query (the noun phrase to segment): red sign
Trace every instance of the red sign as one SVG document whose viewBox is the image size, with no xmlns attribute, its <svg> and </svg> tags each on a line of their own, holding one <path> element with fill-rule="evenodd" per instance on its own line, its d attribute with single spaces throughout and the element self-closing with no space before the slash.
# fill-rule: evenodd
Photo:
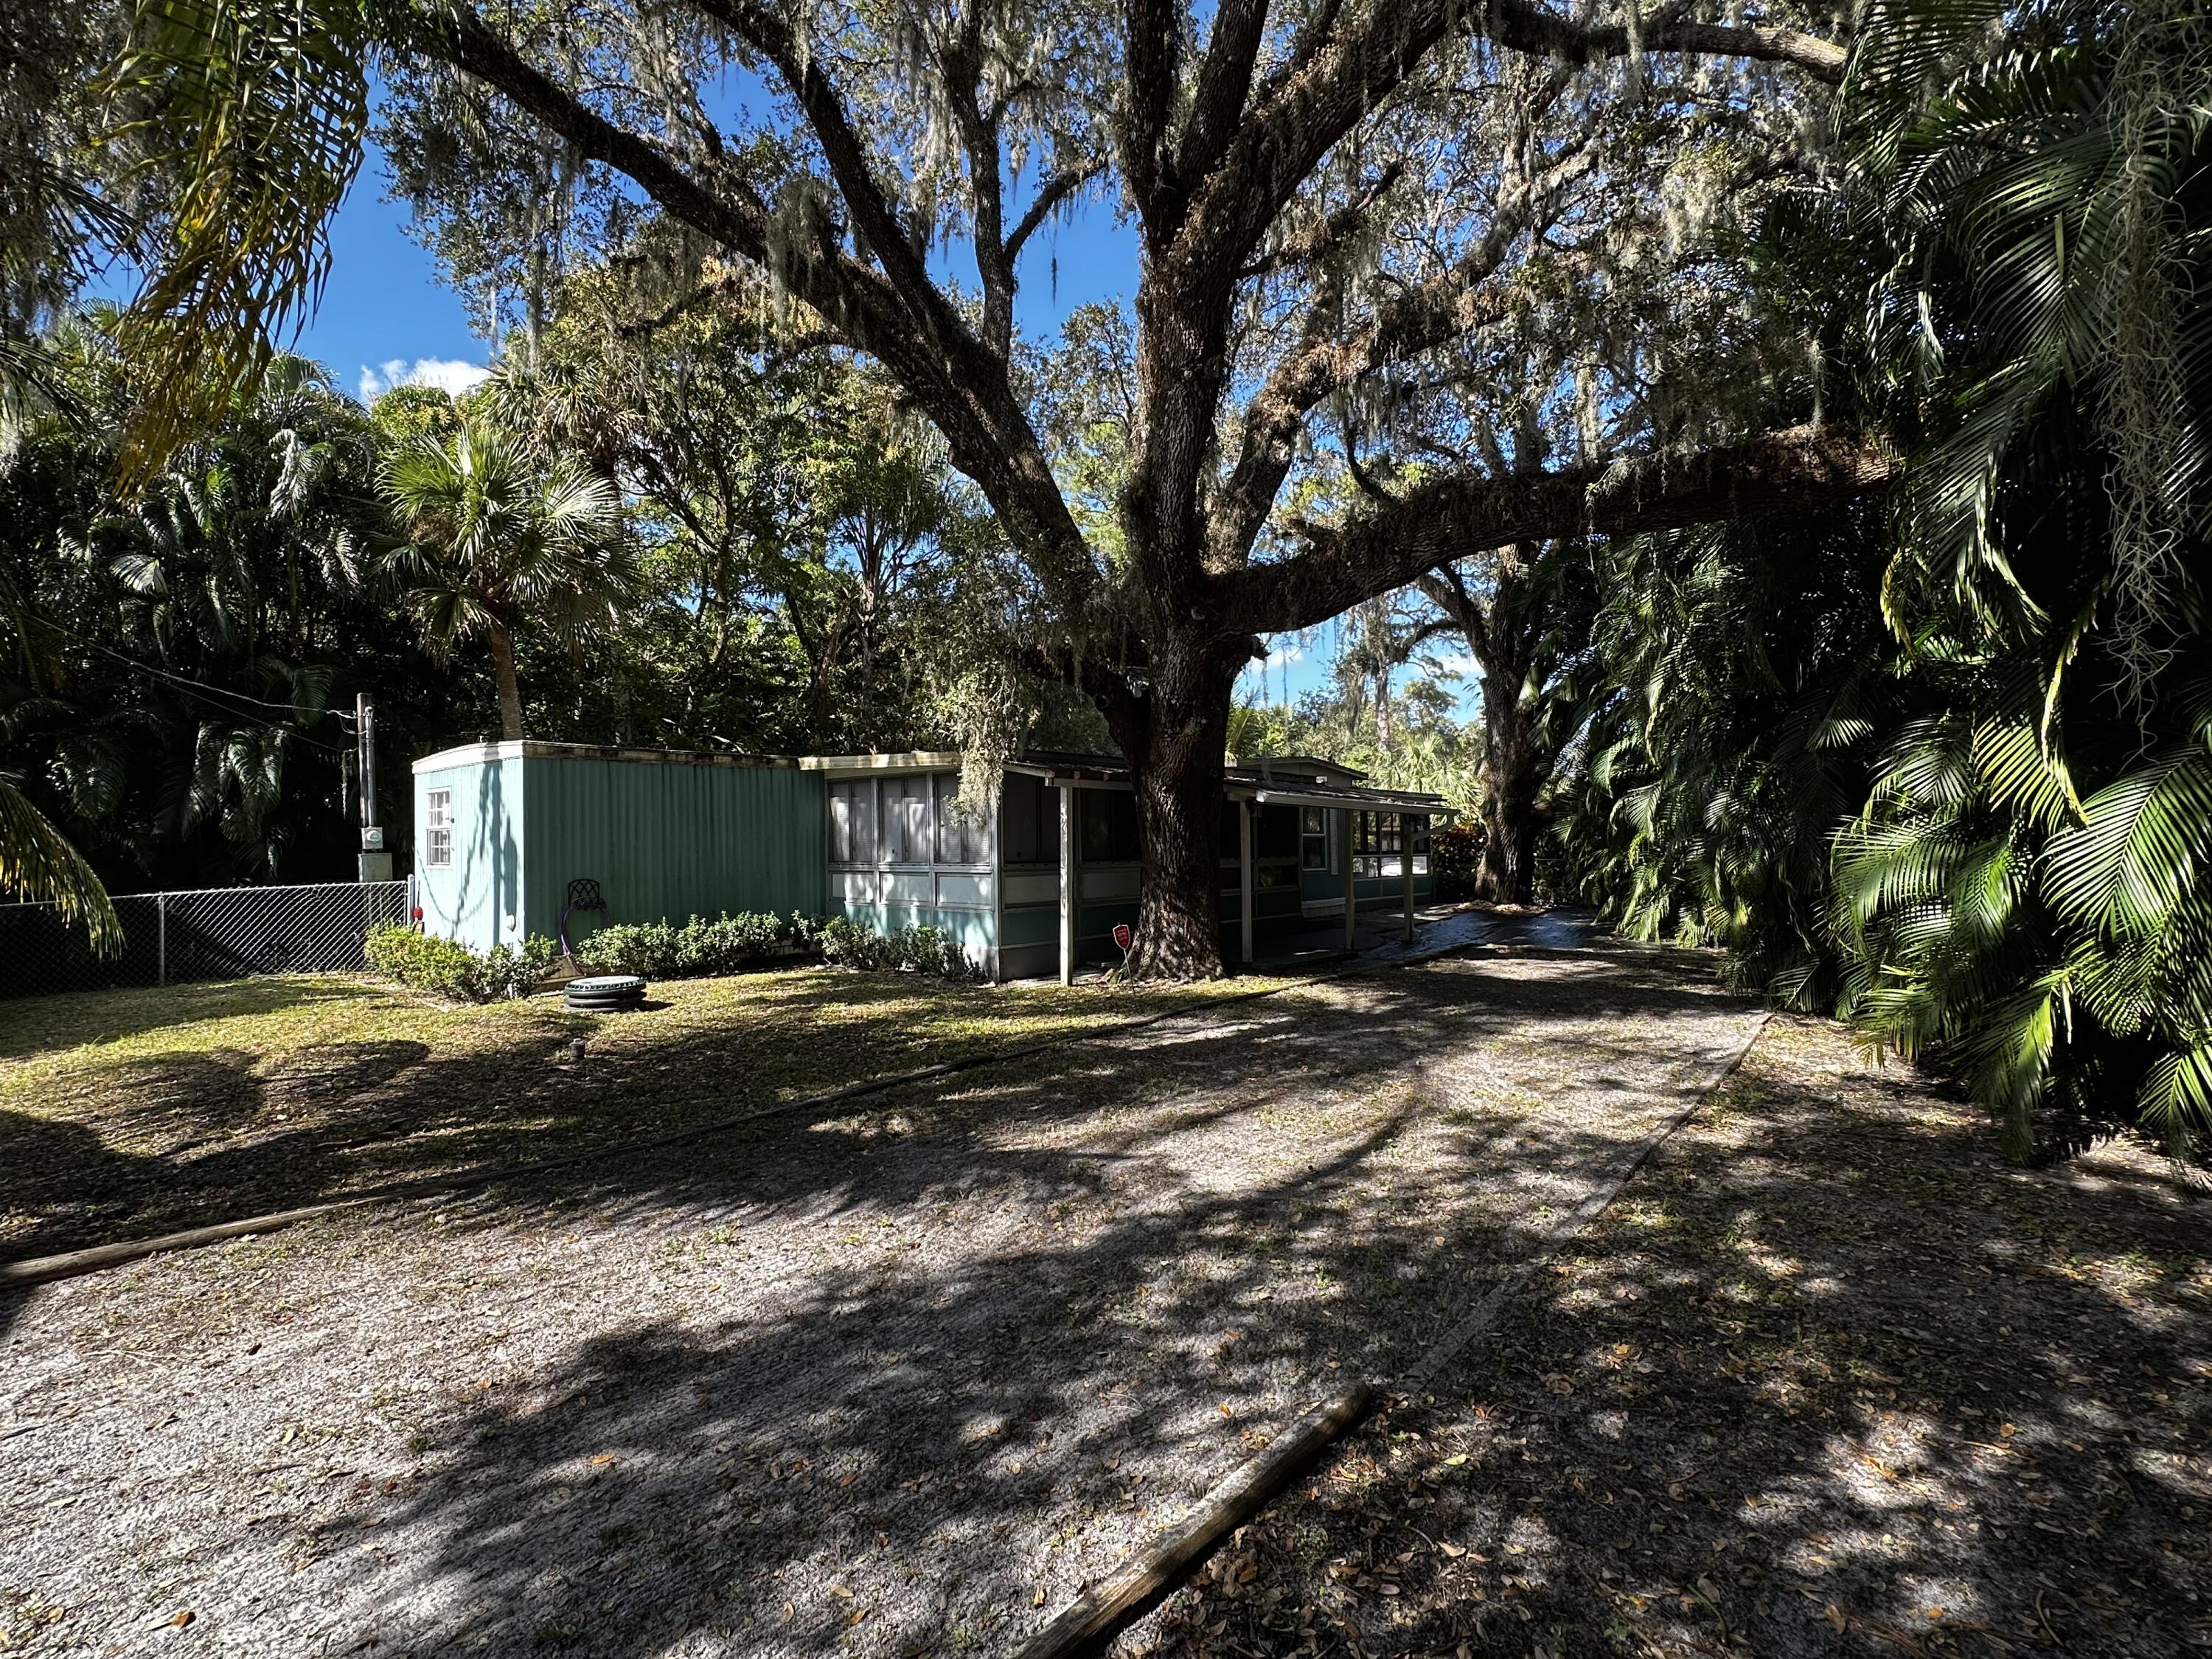
<svg viewBox="0 0 2212 1659">
<path fill-rule="evenodd" d="M 1111 936 L 1115 945 L 1126 955 L 1130 949 L 1133 942 L 1133 932 L 1131 927 L 1127 923 L 1115 925 L 1113 928 Z"/>
</svg>

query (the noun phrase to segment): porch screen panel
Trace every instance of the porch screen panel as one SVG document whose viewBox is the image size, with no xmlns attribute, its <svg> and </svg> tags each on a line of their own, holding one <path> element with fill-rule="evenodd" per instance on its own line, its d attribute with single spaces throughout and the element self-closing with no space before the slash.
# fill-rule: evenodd
<svg viewBox="0 0 2212 1659">
<path fill-rule="evenodd" d="M 1079 800 L 1079 826 L 1081 857 L 1085 863 L 1136 862 L 1139 858 L 1138 818 L 1133 793 L 1116 790 L 1090 789 L 1076 792 Z"/>
<path fill-rule="evenodd" d="M 946 865 L 988 864 L 990 860 L 990 836 L 988 818 L 970 818 L 962 812 L 957 801 L 960 775 L 955 772 L 935 775 L 935 814 L 939 848 L 937 862 Z M 1009 795 L 1017 779 L 1010 776 L 1006 781 Z"/>
<path fill-rule="evenodd" d="M 932 852 L 929 817 L 930 781 L 927 776 L 887 777 L 882 781 L 883 805 L 883 839 L 879 852 L 879 861 L 892 863 L 930 863 Z"/>
<path fill-rule="evenodd" d="M 1043 779 L 1011 773 L 1004 780 L 1002 799 L 1004 860 L 1008 865 L 1058 863 L 1059 790 L 1050 787 Z"/>
<path fill-rule="evenodd" d="M 866 779 L 836 781 L 830 786 L 830 802 L 831 835 L 830 860 L 833 864 L 872 864 L 877 861 L 877 842 L 874 806 L 876 782 Z"/>
</svg>

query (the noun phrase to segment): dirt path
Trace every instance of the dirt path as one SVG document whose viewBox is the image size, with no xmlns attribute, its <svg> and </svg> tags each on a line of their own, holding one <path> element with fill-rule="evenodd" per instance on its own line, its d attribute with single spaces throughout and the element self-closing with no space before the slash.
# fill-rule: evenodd
<svg viewBox="0 0 2212 1659">
<path fill-rule="evenodd" d="M 495 1191 L 468 1210 L 348 1220 L 37 1291 L 8 1306 L 0 1437 L 0 1628 L 35 1651 L 298 1653 L 909 1654 L 1007 1647 L 1346 1373 L 1393 1376 L 1743 1046 L 1757 1013 L 1711 991 L 1703 963 L 1648 952 L 1510 945 L 1284 996 L 885 1099 L 870 1110 L 610 1164 L 597 1187 Z"/>
</svg>

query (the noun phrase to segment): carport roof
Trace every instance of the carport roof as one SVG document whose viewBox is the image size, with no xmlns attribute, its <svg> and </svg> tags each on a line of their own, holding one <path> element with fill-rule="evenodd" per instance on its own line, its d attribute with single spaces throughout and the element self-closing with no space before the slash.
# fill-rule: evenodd
<svg viewBox="0 0 2212 1659">
<path fill-rule="evenodd" d="M 1443 796 L 1427 793 L 1385 789 L 1337 781 L 1352 769 L 1307 757 L 1282 757 L 1246 765 L 1231 765 L 1224 772 L 1224 793 L 1231 799 L 1281 805 L 1404 811 L 1447 818 L 1455 815 Z M 1009 760 L 1006 770 L 1062 781 L 1100 787 L 1130 787 L 1133 778 L 1131 769 L 1118 757 L 1030 753 Z"/>
</svg>

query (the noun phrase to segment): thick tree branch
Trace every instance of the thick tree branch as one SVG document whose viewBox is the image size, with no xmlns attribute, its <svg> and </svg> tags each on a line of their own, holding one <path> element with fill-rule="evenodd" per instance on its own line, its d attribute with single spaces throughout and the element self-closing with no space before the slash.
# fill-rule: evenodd
<svg viewBox="0 0 2212 1659">
<path fill-rule="evenodd" d="M 1060 203 L 1098 177 L 1106 169 L 1103 161 L 1097 161 L 1081 167 L 1066 170 L 1048 179 L 1005 242 L 1004 255 L 1011 267 L 1030 237 L 1041 228 Z"/>
<path fill-rule="evenodd" d="M 805 52 L 781 18 L 745 0 L 689 0 L 692 5 L 750 45 L 773 64 L 805 115 L 857 232 L 888 280 L 912 312 L 915 323 L 929 330 L 944 347 L 951 348 L 968 330 L 929 276 L 924 258 L 908 234 L 891 201 L 877 178 L 842 97 L 813 52 Z"/>
<path fill-rule="evenodd" d="M 1240 269 L 1301 183 L 1358 122 L 1388 101 L 1452 27 L 1471 25 L 1507 49 L 1580 64 L 1644 52 L 1680 52 L 1788 63 L 1832 85 L 1841 81 L 1845 49 L 1797 30 L 1697 23 L 1664 14 L 1648 21 L 1634 40 L 1623 25 L 1585 25 L 1528 0 L 1492 0 L 1470 9 L 1452 0 L 1412 0 L 1412 3 L 1375 5 L 1356 21 L 1334 30 L 1301 69 L 1268 87 L 1241 125 L 1213 176 L 1192 198 L 1188 235 L 1217 244 Z M 1211 270 L 1218 261 L 1194 247 L 1192 264 Z"/>
<path fill-rule="evenodd" d="M 1180 8 L 1166 0 L 1128 0 L 1125 10 L 1124 58 L 1126 76 L 1121 126 L 1121 168 L 1150 241 L 1164 243 L 1180 220 L 1179 206 L 1169 199 L 1176 194 L 1168 145 L 1168 127 L 1179 69 L 1182 17 Z"/>
<path fill-rule="evenodd" d="M 1268 0 L 1222 0 L 1217 8 L 1182 139 L 1176 148 L 1176 171 L 1182 179 L 1197 179 L 1213 170 L 1235 131 L 1251 85 L 1256 54 L 1265 33 Z"/>
<path fill-rule="evenodd" d="M 1676 52 L 1788 64 L 1830 85 L 1840 84 L 1847 56 L 1845 47 L 1802 31 L 1760 25 L 1727 25 L 1698 21 L 1663 12 L 1644 21 L 1634 39 L 1624 24 L 1583 24 L 1528 0 L 1493 0 L 1482 15 L 1484 32 L 1495 42 L 1511 50 L 1580 64 L 1628 56 L 1639 47 L 1645 53 Z"/>
<path fill-rule="evenodd" d="M 953 42 L 944 53 L 940 71 L 968 160 L 974 212 L 975 256 L 983 293 L 983 343 L 1002 360 L 1011 349 L 1015 279 L 1012 258 L 1006 252 L 1003 231 L 1004 193 L 998 122 L 984 112 L 978 96 L 982 69 L 981 6 L 971 0 Z"/>
<path fill-rule="evenodd" d="M 1277 246 L 1245 266 L 1238 274 L 1240 281 L 1322 262 L 1351 242 L 1369 224 L 1375 206 L 1404 175 L 1403 160 L 1395 159 L 1387 163 L 1378 174 L 1354 199 L 1338 207 L 1296 234 L 1280 240 Z"/>
<path fill-rule="evenodd" d="M 718 179 L 713 185 L 683 167 L 649 139 L 615 125 L 521 57 L 471 10 L 447 11 L 413 44 L 507 96 L 586 159 L 601 161 L 623 173 L 672 216 L 769 271 L 858 348 L 878 360 L 945 435 L 954 464 L 977 482 L 1012 538 L 1028 550 L 1057 599 L 1079 609 L 1096 578 L 1095 566 L 1002 363 L 986 350 L 925 274 L 911 295 L 841 249 L 826 222 L 772 236 L 767 208 L 739 185 Z M 902 239 L 897 245 L 918 270 L 919 263 Z"/>
<path fill-rule="evenodd" d="M 1492 643 L 1484 605 L 1467 588 L 1455 566 L 1448 564 L 1418 577 L 1415 585 L 1465 636 L 1479 665 L 1487 670 L 1492 665 Z"/>
<path fill-rule="evenodd" d="M 1364 327 L 1341 339 L 1316 332 L 1280 361 L 1247 409 L 1237 461 L 1208 509 L 1207 555 L 1210 568 L 1225 571 L 1244 562 L 1295 457 L 1299 434 L 1310 410 L 1335 392 L 1350 390 L 1366 374 L 1499 320 L 1512 304 L 1511 292 L 1486 283 L 1498 270 L 1519 229 L 1499 223 L 1449 270 L 1384 302 Z"/>
<path fill-rule="evenodd" d="M 1512 478 L 1440 477 L 1408 488 L 1391 507 L 1338 525 L 1301 524 L 1306 550 L 1279 562 L 1250 567 L 1216 579 L 1210 615 L 1224 639 L 1249 631 L 1278 632 L 1312 626 L 1370 595 L 1405 585 L 1438 566 L 1506 544 L 1583 535 L 1635 533 L 1836 503 L 1887 488 L 1899 465 L 1880 438 L 1857 432 L 1797 427 L 1686 455 L 1649 456 Z"/>
</svg>

